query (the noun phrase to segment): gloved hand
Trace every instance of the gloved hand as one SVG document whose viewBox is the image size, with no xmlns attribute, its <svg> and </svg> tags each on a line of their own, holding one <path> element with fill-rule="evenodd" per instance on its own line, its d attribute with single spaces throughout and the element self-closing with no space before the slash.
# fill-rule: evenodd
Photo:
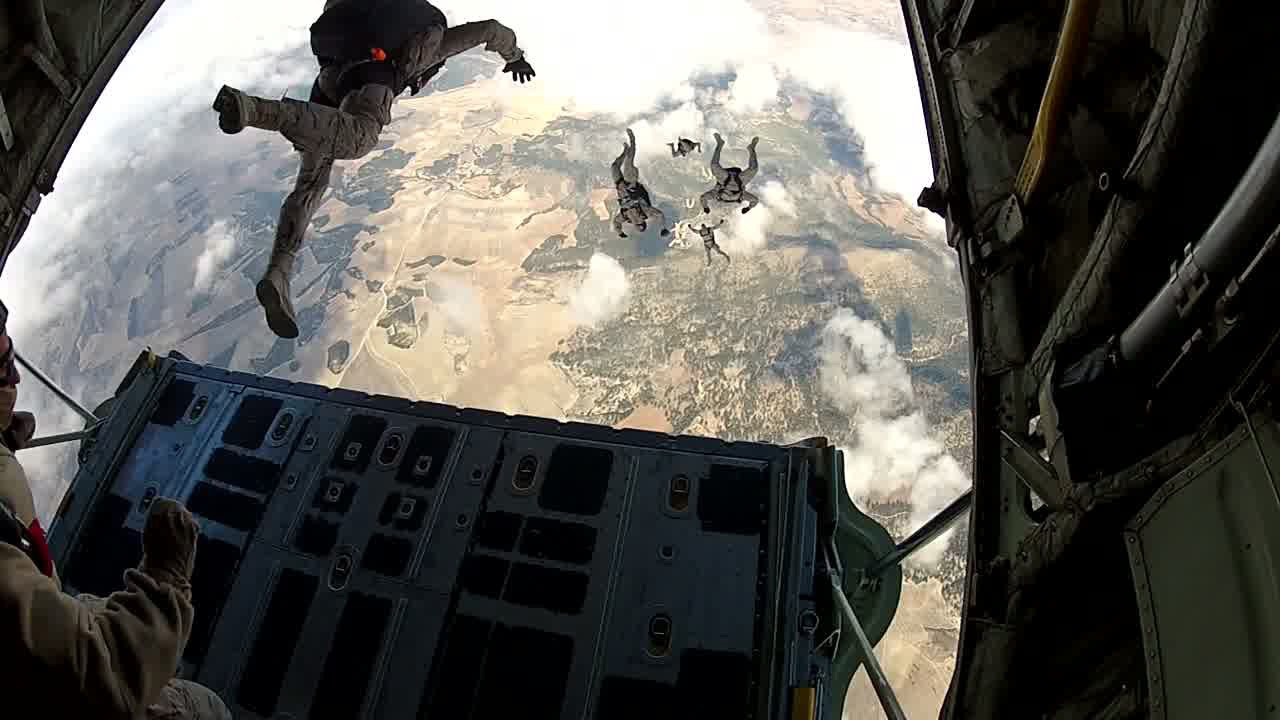
<svg viewBox="0 0 1280 720">
<path fill-rule="evenodd" d="M 537 75 L 526 59 L 522 58 L 521 59 L 508 63 L 504 67 L 502 72 L 512 74 L 513 80 L 523 84 Z"/>
<path fill-rule="evenodd" d="M 664 228 L 660 231 L 660 236 L 664 237 L 669 235 L 671 230 Z"/>
<path fill-rule="evenodd" d="M 15 452 L 23 448 L 34 436 L 36 428 L 36 418 L 31 412 L 19 411 L 13 413 L 8 427 L 0 438 L 6 447 Z"/>
<path fill-rule="evenodd" d="M 199 527 L 194 517 L 183 505 L 172 499 L 157 497 L 152 501 L 143 534 L 143 557 L 138 569 L 160 582 L 167 582 L 181 589 L 188 589 L 193 570 Z"/>
</svg>

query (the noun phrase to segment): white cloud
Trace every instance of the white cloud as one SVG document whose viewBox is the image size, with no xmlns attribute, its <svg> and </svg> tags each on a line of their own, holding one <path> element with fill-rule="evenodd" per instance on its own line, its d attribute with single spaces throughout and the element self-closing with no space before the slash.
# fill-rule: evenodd
<svg viewBox="0 0 1280 720">
<path fill-rule="evenodd" d="M 772 64 L 761 60 L 752 60 L 737 69 L 736 77 L 729 87 L 729 98 L 727 104 L 733 112 L 743 114 L 756 112 L 776 102 L 778 93 L 781 89 L 779 80 Z"/>
<path fill-rule="evenodd" d="M 798 214 L 794 201 L 786 189 L 780 182 L 772 180 L 763 184 L 756 193 L 763 203 L 784 216 L 794 217 Z"/>
<path fill-rule="evenodd" d="M 197 259 L 194 283 L 194 289 L 198 292 L 206 291 L 211 287 L 214 273 L 230 258 L 235 249 L 236 241 L 234 236 L 228 229 L 225 221 L 218 221 L 212 225 L 210 229 L 204 233 L 203 240 L 206 246 Z"/>
<path fill-rule="evenodd" d="M 682 0 L 649 0 L 642 9 L 623 4 L 596 2 L 592 0 L 564 0 L 554 3 L 512 3 L 507 0 L 445 0 L 437 3 L 453 24 L 475 19 L 494 17 L 513 29 L 538 74 L 536 81 L 519 88 L 508 82 L 515 97 L 525 94 L 559 97 L 576 113 L 611 113 L 623 116 L 652 112 L 664 98 L 687 99 L 691 93 L 690 78 L 698 74 L 730 70 L 743 50 L 767 45 L 769 34 L 766 18 L 745 0 L 719 0 L 693 3 Z"/>
<path fill-rule="evenodd" d="M 855 439 L 844 452 L 846 483 L 851 496 L 858 500 L 897 498 L 906 499 L 911 507 L 907 531 L 913 531 L 971 485 L 957 461 L 946 452 L 942 442 L 931 433 L 923 412 L 917 405 L 906 366 L 896 354 L 892 343 L 874 322 L 856 316 L 851 310 L 840 309 L 825 326 L 819 351 L 819 379 L 822 390 L 838 408 L 854 417 Z M 910 561 L 925 566 L 935 566 L 945 550 L 950 531 L 913 555 Z"/>
<path fill-rule="evenodd" d="M 722 248 L 732 256 L 753 254 L 765 247 L 779 215 L 795 217 L 796 211 L 794 202 L 784 187 L 776 181 L 770 181 L 761 186 L 757 194 L 762 200 L 750 213 L 742 214 L 741 206 L 727 205 L 713 212 L 726 217 L 726 223 L 722 228 L 718 241 Z"/>
<path fill-rule="evenodd" d="M 450 0 L 438 3 L 453 22 L 492 16 L 512 27 L 538 72 L 537 81 L 524 86 L 502 85 L 507 101 L 517 103 L 526 95 L 559 97 L 572 112 L 613 114 L 622 120 L 655 112 L 661 102 L 719 102 L 735 113 L 755 112 L 773 104 L 784 78 L 834 96 L 845 121 L 863 137 L 872 183 L 913 205 L 921 188 L 932 183 L 932 169 L 919 91 L 910 50 L 903 39 L 847 27 L 770 18 L 744 0 L 719 0 L 689 4 L 680 0 L 650 0 L 639 20 L 631 8 L 580 0 L 563 0 L 551 11 L 548 4 Z M 695 91 L 691 81 L 703 73 L 736 73 L 728 90 Z M 642 157 L 658 153 L 672 139 L 667 131 L 652 139 L 641 135 L 642 123 L 634 123 Z M 692 134 L 708 123 L 669 120 L 667 115 L 689 115 L 688 108 L 662 114 L 654 124 L 684 123 L 695 141 L 710 136 Z M 639 57 L 627 48 L 656 36 L 664 38 L 662 50 Z M 712 41 L 703 28 L 714 28 Z"/>
<path fill-rule="evenodd" d="M 618 261 L 608 255 L 597 252 L 592 255 L 589 265 L 580 285 L 571 292 L 569 298 L 569 310 L 579 324 L 595 327 L 612 319 L 624 312 L 630 293 L 630 284 L 624 269 Z"/>
<path fill-rule="evenodd" d="M 637 162 L 665 156 L 670 158 L 670 149 L 667 144 L 676 142 L 681 137 L 690 138 L 699 143 L 703 137 L 708 136 L 705 115 L 694 102 L 690 101 L 682 104 L 674 110 L 660 114 L 654 119 L 644 118 L 631 123 L 630 127 L 636 135 L 637 147 Z M 703 147 L 703 155 L 707 156 L 712 149 Z M 625 140 L 625 132 L 620 137 Z"/>
<path fill-rule="evenodd" d="M 432 275 L 428 283 L 428 294 L 445 318 L 448 331 L 458 335 L 467 335 L 487 332 L 489 328 L 487 312 L 483 299 L 475 286 L 462 279 L 441 273 Z"/>
<path fill-rule="evenodd" d="M 922 107 L 910 49 L 905 43 L 867 32 L 836 28 L 816 23 L 799 23 L 782 40 L 783 48 L 776 55 L 778 68 L 795 80 L 815 89 L 833 94 L 844 120 L 862 136 L 873 183 L 880 188 L 899 195 L 912 206 L 922 187 L 931 184 L 933 177 Z"/>
<path fill-rule="evenodd" d="M 873 183 L 913 204 L 920 189 L 933 181 L 921 101 L 910 50 L 903 38 L 893 39 L 868 31 L 821 23 L 771 19 L 744 0 L 689 3 L 678 0 L 649 0 L 644 19 L 639 22 L 630 8 L 577 0 L 564 0 L 551 12 L 546 4 L 511 4 L 497 0 L 440 2 L 452 21 L 493 16 L 513 28 L 539 74 L 536 82 L 503 93 L 514 103 L 526 94 L 559 96 L 575 112 L 612 114 L 622 119 L 655 112 L 662 100 L 680 102 L 702 94 L 701 101 L 723 102 L 734 113 L 754 112 L 773 104 L 784 78 L 834 96 L 845 121 L 863 137 Z M 735 72 L 728 91 L 695 92 L 690 82 L 701 74 Z M 622 48 L 656 34 L 664 38 L 663 49 L 642 58 Z M 641 155 L 656 152 L 637 129 Z M 702 28 L 714 28 L 715 41 L 709 41 Z M 634 34 L 636 41 L 619 37 Z"/>
<path fill-rule="evenodd" d="M 319 4 L 311 0 L 273 0 L 267 4 L 258 0 L 169 0 L 162 8 L 121 64 L 77 140 L 77 147 L 92 146 L 94 152 L 72 152 L 63 170 L 67 174 L 94 167 L 116 167 L 130 162 L 145 163 L 150 149 L 182 142 L 175 134 L 184 119 L 195 112 L 204 115 L 209 130 L 216 128 L 216 115 L 210 108 L 219 87 L 224 83 L 270 97 L 278 97 L 289 87 L 307 82 L 315 74 L 314 62 L 282 62 L 283 55 L 309 43 L 308 27 L 314 20 Z"/>
</svg>

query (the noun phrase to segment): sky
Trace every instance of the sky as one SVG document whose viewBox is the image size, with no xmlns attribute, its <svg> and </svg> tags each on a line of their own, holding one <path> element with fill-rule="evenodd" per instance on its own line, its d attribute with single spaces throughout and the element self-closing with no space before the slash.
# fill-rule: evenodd
<svg viewBox="0 0 1280 720">
<path fill-rule="evenodd" d="M 668 151 L 665 143 L 678 135 L 701 140 L 710 154 L 713 131 L 726 135 L 727 153 L 739 158 L 748 139 L 735 132 L 733 115 L 770 108 L 784 85 L 799 85 L 830 96 L 842 120 L 857 133 L 873 186 L 901 196 L 909 207 L 933 177 L 912 56 L 902 37 L 885 35 L 882 22 L 838 26 L 780 16 L 769 7 L 803 6 L 822 18 L 823 0 L 648 0 L 641 5 L 583 0 L 516 2 L 509 0 L 438 0 L 452 24 L 495 17 L 514 29 L 538 78 L 524 87 L 502 76 L 485 80 L 499 104 L 516 109 L 531 98 L 549 97 L 573 114 L 604 114 L 637 133 L 639 163 Z M 10 330 L 20 349 L 40 343 L 46 328 L 83 300 L 79 289 L 97 278 L 83 276 L 84 257 L 110 255 L 137 239 L 109 231 L 135 194 L 163 184 L 175 159 L 190 165 L 249 153 L 260 137 L 220 135 L 210 105 L 220 85 L 229 84 L 268 98 L 309 86 L 316 68 L 304 49 L 323 0 L 168 0 L 121 65 L 88 119 L 57 178 L 57 191 L 46 197 L 0 281 L 0 295 L 11 310 Z M 970 485 L 968 477 L 927 424 L 905 366 L 877 324 L 840 310 L 823 325 L 817 350 L 818 391 L 854 421 L 851 437 L 841 438 L 849 493 L 857 500 L 904 499 L 910 505 L 909 532 Z M 564 300 L 572 318 L 583 327 L 596 327 L 622 317 L 633 298 L 627 272 L 617 259 L 598 252 Z M 748 215 L 730 211 L 716 234 L 722 247 L 738 258 L 763 249 L 775 222 L 797 214 L 797 198 L 777 180 L 753 186 L 762 203 Z M 474 327 L 488 321 L 477 288 L 452 276 L 438 275 L 431 293 L 451 327 Z M 192 292 L 201 292 L 214 282 L 241 242 L 224 222 L 216 222 L 198 240 L 201 249 L 193 255 Z M 23 407 L 37 411 L 41 434 L 75 430 L 79 419 L 28 376 L 23 383 Z M 21 454 L 38 493 L 66 484 L 48 481 L 62 449 L 33 449 Z M 897 13 L 898 0 L 837 0 L 843 7 L 872 8 L 881 16 Z M 947 542 L 941 538 L 912 558 L 911 563 L 928 568 L 937 563 Z M 711 90 L 699 81 L 710 75 L 733 75 L 726 89 Z M 62 384 L 73 396 L 82 397 L 85 384 L 70 376 Z M 698 236 L 676 231 L 700 253 Z M 44 496 L 37 499 L 46 516 L 55 499 Z M 121 169 L 130 173 L 131 184 L 120 186 Z"/>
<path fill-rule="evenodd" d="M 910 52 L 903 40 L 864 29 L 771 18 L 747 0 L 649 0 L 640 18 L 630 5 L 582 0 L 515 4 L 504 0 L 440 0 L 439 5 L 452 24 L 495 17 L 516 31 L 519 43 L 539 75 L 523 87 L 503 77 L 488 80 L 506 103 L 517 104 L 526 96 L 559 97 L 570 112 L 610 114 L 636 128 L 640 159 L 666 150 L 665 142 L 676 133 L 708 139 L 714 128 L 697 100 L 717 100 L 740 112 L 774 104 L 782 80 L 794 82 L 831 94 L 847 124 L 862 137 L 873 184 L 902 196 L 911 206 L 920 189 L 933 181 L 923 118 Z M 74 275 L 65 259 L 81 237 L 85 219 L 111 213 L 123 197 L 110 169 L 146 169 L 159 158 L 211 144 L 233 153 L 250 146 L 248 140 L 218 136 L 211 101 L 224 82 L 269 98 L 308 84 L 316 68 L 298 56 L 321 5 L 318 0 L 168 0 L 122 63 L 83 128 L 58 177 L 57 190 L 46 198 L 11 261 L 20 271 L 0 276 L 0 295 L 13 299 L 13 335 L 20 340 L 76 301 Z M 710 73 L 737 73 L 729 88 L 713 98 L 699 98 L 695 80 Z M 195 138 L 187 128 L 192 115 L 204 118 Z M 637 44 L 655 47 L 642 60 L 636 53 Z M 894 4 L 889 0 L 866 0 L 865 5 Z M 32 289 L 40 303 L 25 302 Z"/>
<path fill-rule="evenodd" d="M 521 86 L 503 76 L 486 79 L 499 103 L 514 108 L 533 96 L 557 99 L 570 114 L 607 114 L 636 131 L 640 161 L 667 150 L 665 143 L 674 136 L 701 138 L 710 153 L 711 133 L 724 132 L 730 152 L 740 152 L 747 139 L 733 136 L 733 115 L 708 110 L 719 105 L 743 114 L 774 106 L 783 83 L 796 83 L 831 96 L 845 123 L 859 135 L 874 186 L 902 196 L 909 206 L 932 176 L 916 78 L 906 42 L 866 27 L 840 27 L 771 15 L 747 0 L 647 0 L 641 13 L 633 6 L 589 0 L 531 3 L 490 0 L 440 0 L 451 24 L 495 17 L 516 31 L 519 43 L 538 73 L 535 82 Z M 105 226 L 138 187 L 116 187 L 121 168 L 161 181 L 166 160 L 204 148 L 223 153 L 247 152 L 255 138 L 219 135 L 210 103 L 224 82 L 269 98 L 308 84 L 316 69 L 304 52 L 310 24 L 319 13 L 320 0 L 168 0 L 120 67 L 89 118 L 58 177 L 57 190 L 45 200 L 0 281 L 0 294 L 12 309 L 11 333 L 20 345 L 38 341 L 44 326 L 79 301 L 76 254 L 109 251 L 130 239 L 105 233 L 92 239 L 102 247 L 84 248 L 87 218 Z M 920 514 L 942 507 L 968 480 L 931 434 L 911 394 L 907 373 L 878 327 L 854 317 L 836 316 L 826 328 L 822 353 L 823 388 L 835 404 L 857 417 L 859 429 L 846 450 L 851 491 L 859 498 L 907 491 Z M 598 326 L 624 313 L 631 294 L 626 272 L 616 259 L 598 253 L 565 303 L 581 326 Z M 736 257 L 762 249 L 777 218 L 796 215 L 794 197 L 775 180 L 754 188 L 762 204 L 747 215 L 730 212 L 718 235 L 721 246 Z M 220 266 L 234 254 L 237 240 L 220 221 L 204 234 L 194 270 L 193 293 L 206 289 Z M 440 287 L 451 323 L 467 324 L 480 306 L 471 287 L 456 283 Z M 35 389 L 30 394 L 49 432 L 76 426 L 75 418 Z M 725 89 L 710 90 L 698 79 L 730 72 L 734 77 Z M 862 0 L 861 5 L 896 5 L 892 0 Z"/>
</svg>

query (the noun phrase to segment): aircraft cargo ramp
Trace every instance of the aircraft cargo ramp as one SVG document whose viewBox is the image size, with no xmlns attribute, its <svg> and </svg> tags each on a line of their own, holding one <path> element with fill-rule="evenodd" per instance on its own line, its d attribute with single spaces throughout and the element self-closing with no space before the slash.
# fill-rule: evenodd
<svg viewBox="0 0 1280 720">
<path fill-rule="evenodd" d="M 168 495 L 186 503 L 203 526 L 193 581 L 196 620 L 180 673 L 218 690 L 237 718 L 656 718 L 837 718 L 850 675 L 864 659 L 859 640 L 879 641 L 896 611 L 902 576 L 896 564 L 871 578 L 861 571 L 895 550 L 886 531 L 848 502 L 838 452 L 821 441 L 788 447 L 673 436 L 477 411 L 297 384 L 203 366 L 146 352 L 121 385 L 106 418 L 81 445 L 81 467 L 52 528 L 52 547 L 68 591 L 105 595 L 120 587 L 122 571 L 140 560 L 142 527 L 151 499 Z M 842 585 L 862 628 L 851 628 L 834 584 Z M 833 584 L 827 562 L 845 571 Z"/>
</svg>

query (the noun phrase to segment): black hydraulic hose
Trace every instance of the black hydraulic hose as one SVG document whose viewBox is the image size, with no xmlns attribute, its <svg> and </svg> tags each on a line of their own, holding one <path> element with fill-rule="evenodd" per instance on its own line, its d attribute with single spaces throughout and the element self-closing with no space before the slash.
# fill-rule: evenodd
<svg viewBox="0 0 1280 720">
<path fill-rule="evenodd" d="M 1116 197 L 1096 230 L 1094 239 L 1054 312 L 1029 362 L 1029 389 L 1033 394 L 1046 378 L 1060 343 L 1089 332 L 1097 322 L 1115 279 L 1111 271 L 1140 243 L 1142 219 L 1159 203 L 1156 191 L 1179 180 L 1178 162 L 1204 142 L 1188 126 L 1195 107 L 1204 102 L 1208 81 L 1222 75 L 1220 63 L 1209 62 L 1214 50 L 1222 50 L 1221 24 L 1221 19 L 1237 0 L 1188 0 L 1183 5 L 1176 38 L 1156 102 L 1147 121 L 1132 160 L 1124 175 L 1125 181 L 1147 190 L 1133 199 Z"/>
<path fill-rule="evenodd" d="M 1183 337 L 1184 325 L 1197 297 L 1212 290 L 1222 290 L 1233 275 L 1244 269 L 1267 239 L 1280 211 L 1280 117 L 1278 115 L 1255 158 L 1216 218 L 1187 257 L 1170 283 L 1166 284 L 1122 334 L 1118 346 L 1120 358 L 1128 365 L 1144 368 L 1160 357 Z"/>
</svg>

